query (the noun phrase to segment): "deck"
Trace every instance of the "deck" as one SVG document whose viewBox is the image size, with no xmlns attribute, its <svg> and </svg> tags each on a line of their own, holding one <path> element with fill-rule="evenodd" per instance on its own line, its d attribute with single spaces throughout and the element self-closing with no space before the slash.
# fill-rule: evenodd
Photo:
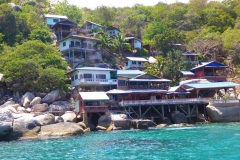
<svg viewBox="0 0 240 160">
<path fill-rule="evenodd" d="M 210 102 L 211 98 L 186 98 L 184 99 L 172 99 L 156 100 L 128 100 L 119 102 L 119 106 L 123 107 L 130 106 L 146 106 L 153 105 L 151 106 L 156 105 L 164 105 L 181 104 L 206 104 Z"/>
</svg>

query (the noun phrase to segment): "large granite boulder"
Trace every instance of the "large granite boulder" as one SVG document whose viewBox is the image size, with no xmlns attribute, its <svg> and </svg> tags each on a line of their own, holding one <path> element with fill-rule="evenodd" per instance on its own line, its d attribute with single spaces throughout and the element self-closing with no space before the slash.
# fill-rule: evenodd
<svg viewBox="0 0 240 160">
<path fill-rule="evenodd" d="M 66 136 L 70 136 L 80 134 L 84 133 L 83 132 L 83 130 L 78 124 L 69 122 L 62 122 L 64 123 L 59 123 L 55 124 L 47 125 L 41 127 L 41 131 L 38 136 L 40 138 L 52 138 Z"/>
<path fill-rule="evenodd" d="M 9 105 L 8 105 L 0 110 L 5 111 L 10 111 L 12 113 L 17 113 L 17 111 L 13 106 Z"/>
<path fill-rule="evenodd" d="M 103 126 L 101 127 L 108 128 L 109 127 L 112 121 L 112 120 L 110 116 L 102 115 L 104 116 L 101 116 L 98 120 L 98 126 Z"/>
<path fill-rule="evenodd" d="M 52 91 L 45 96 L 42 100 L 43 103 L 48 103 L 49 104 L 57 100 L 61 99 L 61 95 L 59 90 L 54 90 L 56 91 Z"/>
<path fill-rule="evenodd" d="M 176 111 L 171 114 L 171 118 L 174 124 L 187 123 L 188 123 L 188 119 L 187 119 L 186 115 L 185 115 L 182 113 L 178 111 Z"/>
<path fill-rule="evenodd" d="M 6 86 L 2 86 L 2 88 L 0 85 L 0 98 L 2 98 L 7 92 L 7 87 Z"/>
<path fill-rule="evenodd" d="M 12 113 L 9 111 L 4 111 L 0 110 L 0 138 L 2 138 L 7 135 L 11 133 L 13 129 L 12 127 L 13 117 Z"/>
<path fill-rule="evenodd" d="M 22 96 L 21 100 L 21 104 L 22 102 L 23 107 L 28 108 L 30 106 L 30 102 L 35 98 L 34 94 L 30 93 L 31 92 L 27 92 Z"/>
<path fill-rule="evenodd" d="M 18 113 L 26 113 L 27 112 L 25 108 L 23 107 L 18 107 L 17 110 Z"/>
<path fill-rule="evenodd" d="M 216 103 L 214 104 L 210 103 L 210 104 L 206 106 L 207 112 L 211 122 L 240 122 L 240 107 L 239 103 Z"/>
<path fill-rule="evenodd" d="M 72 111 L 66 111 L 65 114 L 64 114 L 61 116 L 64 120 L 64 122 L 76 122 L 76 114 Z"/>
<path fill-rule="evenodd" d="M 171 125 L 172 123 L 170 119 L 166 117 L 163 117 L 161 121 L 161 124 Z"/>
<path fill-rule="evenodd" d="M 35 117 L 36 120 L 43 126 L 44 125 L 48 125 L 56 123 L 55 122 L 55 116 L 52 114 L 43 114 L 45 115 L 40 115 Z"/>
<path fill-rule="evenodd" d="M 13 126 L 13 130 L 8 136 L 9 139 L 13 139 L 24 138 L 37 138 L 39 132 L 41 128 L 41 124 L 33 117 L 29 116 L 23 116 L 23 117 L 16 119 L 14 119 Z"/>
<path fill-rule="evenodd" d="M 31 112 L 43 112 L 48 111 L 49 107 L 47 103 L 42 103 L 44 104 L 38 104 L 34 105 L 31 109 Z"/>
<path fill-rule="evenodd" d="M 49 112 L 61 112 L 70 111 L 74 109 L 73 106 L 73 104 L 71 102 L 67 101 L 57 101 L 53 102 L 50 106 L 49 104 Z"/>
<path fill-rule="evenodd" d="M 41 98 L 39 97 L 35 97 L 30 103 L 30 107 L 32 107 L 37 104 L 40 104 L 41 102 Z"/>
</svg>

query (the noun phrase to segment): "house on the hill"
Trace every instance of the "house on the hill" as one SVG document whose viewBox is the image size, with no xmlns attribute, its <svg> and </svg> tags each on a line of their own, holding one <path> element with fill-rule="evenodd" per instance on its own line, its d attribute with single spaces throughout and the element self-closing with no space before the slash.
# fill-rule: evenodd
<svg viewBox="0 0 240 160">
<path fill-rule="evenodd" d="M 50 14 L 46 14 L 44 15 L 45 19 L 45 24 L 50 28 L 56 23 L 60 21 L 68 19 L 68 17 L 67 16 L 57 15 Z"/>
<path fill-rule="evenodd" d="M 185 52 L 181 53 L 183 57 L 184 56 L 187 58 L 188 62 L 192 64 L 197 65 L 199 64 L 199 62 L 198 58 L 199 54 L 190 52 L 186 51 L 188 52 Z"/>
<path fill-rule="evenodd" d="M 56 23 L 51 27 L 53 30 L 57 38 L 57 41 L 59 41 L 67 37 L 68 36 L 70 35 L 68 34 L 72 34 L 71 28 L 72 30 L 72 28 L 77 26 L 77 24 L 76 23 L 71 21 L 67 19 L 65 20 L 63 20 Z M 76 33 L 75 34 L 76 36 Z"/>
<path fill-rule="evenodd" d="M 226 76 L 220 75 L 217 72 L 217 71 L 222 70 L 226 68 L 228 68 L 229 67 L 225 65 L 217 62 L 216 61 L 212 61 L 210 62 L 202 62 L 202 64 L 193 68 L 188 71 L 180 71 L 184 77 L 186 77 L 188 79 L 207 79 L 208 81 L 215 82 L 220 82 L 227 81 Z"/>
<path fill-rule="evenodd" d="M 116 27 L 112 26 L 108 26 L 110 27 L 107 27 L 106 31 L 109 36 L 114 37 L 118 36 L 119 35 L 121 31 Z"/>
<path fill-rule="evenodd" d="M 146 62 L 148 62 L 148 60 L 144 58 L 140 57 L 126 57 L 124 62 L 125 62 L 124 68 L 127 70 L 131 69 L 135 69 L 142 70 L 146 68 L 147 67 L 143 64 Z"/>
<path fill-rule="evenodd" d="M 129 33 L 125 35 L 125 40 L 130 44 L 131 48 L 132 51 L 138 48 L 140 48 L 138 49 L 142 48 L 142 41 L 134 36 L 133 34 L 129 34 Z"/>
<path fill-rule="evenodd" d="M 90 34 L 96 32 L 100 32 L 104 29 L 102 29 L 103 27 L 99 24 L 89 21 L 87 21 L 81 26 L 80 31 L 80 32 L 84 33 L 86 36 L 86 34 Z"/>
<path fill-rule="evenodd" d="M 107 68 L 91 67 L 82 67 L 80 68 L 76 68 L 72 71 L 68 73 L 68 76 L 71 77 L 71 85 L 75 87 L 82 91 L 108 91 L 108 90 L 116 88 L 117 82 L 117 81 L 113 76 L 114 74 L 112 73 L 116 72 L 116 70 Z"/>
<path fill-rule="evenodd" d="M 95 47 L 95 43 L 99 41 L 99 39 L 91 37 L 81 36 L 75 35 L 71 35 L 59 41 L 59 48 L 66 60 L 69 63 L 74 67 L 80 64 L 85 63 L 85 66 L 90 55 L 95 55 L 96 53 L 96 52 L 100 49 Z"/>
</svg>

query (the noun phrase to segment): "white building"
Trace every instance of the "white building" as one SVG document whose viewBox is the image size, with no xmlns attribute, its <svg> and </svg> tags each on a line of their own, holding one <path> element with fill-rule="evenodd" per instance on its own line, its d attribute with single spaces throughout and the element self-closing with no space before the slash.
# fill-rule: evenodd
<svg viewBox="0 0 240 160">
<path fill-rule="evenodd" d="M 125 61 L 125 65 L 124 66 L 126 70 L 131 69 L 137 69 L 142 70 L 146 68 L 144 65 L 145 62 L 148 62 L 148 60 L 144 58 L 140 57 L 126 57 Z"/>
<path fill-rule="evenodd" d="M 71 77 L 71 82 L 72 86 L 76 87 L 83 91 L 107 91 L 111 89 L 116 88 L 117 82 L 117 80 L 112 78 L 111 74 L 116 73 L 116 70 L 107 68 L 91 67 L 83 67 L 81 68 L 76 68 L 72 71 L 67 74 Z"/>
<path fill-rule="evenodd" d="M 62 20 L 65 20 L 69 18 L 67 16 L 57 15 L 50 14 L 46 14 L 44 15 L 45 19 L 45 24 L 50 28 L 56 23 Z"/>
</svg>

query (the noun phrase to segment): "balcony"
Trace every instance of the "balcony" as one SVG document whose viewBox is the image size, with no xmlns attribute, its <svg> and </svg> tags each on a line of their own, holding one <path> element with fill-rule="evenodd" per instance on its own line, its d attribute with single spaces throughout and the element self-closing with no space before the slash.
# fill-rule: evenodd
<svg viewBox="0 0 240 160">
<path fill-rule="evenodd" d="M 176 104 L 189 104 L 193 103 L 191 104 L 202 103 L 209 103 L 210 99 L 211 98 L 185 98 L 183 99 L 173 99 L 151 100 L 128 100 L 119 102 L 119 106 L 123 107 L 124 106 L 135 106 L 152 105 L 159 105 Z"/>
<path fill-rule="evenodd" d="M 74 81 L 72 81 L 72 85 L 74 86 L 83 85 L 89 86 L 88 85 L 90 86 L 95 84 L 98 85 L 117 85 L 117 80 L 115 79 L 95 79 L 89 78 L 85 78 L 83 79 L 78 79 Z"/>
<path fill-rule="evenodd" d="M 170 87 L 167 85 L 163 85 L 155 86 L 141 85 L 130 85 L 129 88 L 132 89 L 159 89 L 166 90 Z"/>
<path fill-rule="evenodd" d="M 194 61 L 192 60 L 187 61 L 192 64 L 197 65 L 199 64 L 199 61 L 197 60 Z"/>
</svg>

